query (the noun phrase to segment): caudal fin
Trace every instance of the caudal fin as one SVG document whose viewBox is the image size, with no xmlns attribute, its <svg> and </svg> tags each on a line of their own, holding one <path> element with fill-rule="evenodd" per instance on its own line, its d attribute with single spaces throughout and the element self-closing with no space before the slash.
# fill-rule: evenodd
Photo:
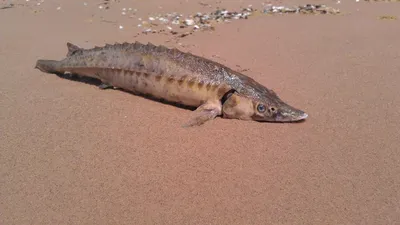
<svg viewBox="0 0 400 225">
<path fill-rule="evenodd" d="M 55 73 L 62 72 L 61 70 L 60 72 L 60 61 L 52 60 L 37 60 L 35 68 L 40 70 L 43 72 L 51 73 Z M 83 49 L 71 43 L 67 42 L 67 49 L 68 47 L 67 57 L 71 56 L 77 52 L 83 50 Z"/>
<path fill-rule="evenodd" d="M 71 56 L 76 52 L 80 50 L 81 50 L 83 49 L 69 42 L 67 42 L 67 46 L 68 50 L 67 57 Z"/>
<path fill-rule="evenodd" d="M 37 62 L 35 68 L 41 70 L 43 72 L 50 73 L 54 73 L 59 72 L 58 69 L 59 65 L 59 61 L 53 60 L 37 60 Z"/>
</svg>

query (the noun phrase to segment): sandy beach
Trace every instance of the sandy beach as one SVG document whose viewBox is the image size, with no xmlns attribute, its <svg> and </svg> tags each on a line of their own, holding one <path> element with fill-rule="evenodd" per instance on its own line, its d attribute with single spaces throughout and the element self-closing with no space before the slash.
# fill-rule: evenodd
<svg viewBox="0 0 400 225">
<path fill-rule="evenodd" d="M 83 1 L 54 0 L 4 1 L 0 2 L 0 71 L 1 76 L 0 99 L 0 225 L 51 224 L 202 224 L 274 224 L 391 225 L 400 224 L 400 94 L 400 2 L 332 1 L 325 0 L 295 1 L 286 0 L 265 2 L 259 1 L 157 0 Z M 303 123 L 264 123 L 217 118 L 201 126 L 187 129 L 181 126 L 191 117 L 192 111 L 117 90 L 101 90 L 94 85 L 44 73 L 34 68 L 37 59 L 63 59 L 67 53 L 67 41 L 84 48 L 109 44 L 136 41 L 172 47 L 216 61 L 243 73 L 275 91 L 283 100 L 307 112 L 310 116 Z M 255 9 L 247 19 L 236 19 L 215 24 L 213 29 L 191 31 L 192 27 L 181 28 L 177 25 L 160 25 L 150 28 L 158 31 L 143 33 L 152 16 L 156 22 L 164 14 L 176 12 L 185 16 L 199 12 L 212 12 L 218 7 L 233 11 L 250 6 Z M 295 6 L 309 3 L 326 5 L 340 10 L 340 14 L 317 14 L 305 15 L 297 13 L 269 14 L 262 11 L 269 3 L 278 6 Z"/>
</svg>

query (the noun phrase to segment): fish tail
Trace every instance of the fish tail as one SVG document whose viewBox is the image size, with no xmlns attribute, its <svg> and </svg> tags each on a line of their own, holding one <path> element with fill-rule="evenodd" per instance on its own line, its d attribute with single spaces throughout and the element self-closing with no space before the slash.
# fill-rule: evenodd
<svg viewBox="0 0 400 225">
<path fill-rule="evenodd" d="M 44 60 L 40 59 L 42 60 L 37 60 L 36 64 L 35 69 L 38 69 L 42 71 L 42 72 L 51 73 L 55 73 L 60 72 L 59 69 L 60 62 L 55 60 Z"/>
</svg>

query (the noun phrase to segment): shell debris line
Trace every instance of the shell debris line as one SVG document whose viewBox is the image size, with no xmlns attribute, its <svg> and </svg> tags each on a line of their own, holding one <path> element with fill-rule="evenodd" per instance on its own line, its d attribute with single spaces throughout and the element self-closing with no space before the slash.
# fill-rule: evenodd
<svg viewBox="0 0 400 225">
<path fill-rule="evenodd" d="M 400 2 L 400 0 L 363 0 L 366 2 Z"/>
<path fill-rule="evenodd" d="M 278 14 L 287 13 L 310 14 L 339 14 L 340 10 L 335 8 L 326 6 L 327 5 L 313 4 L 307 4 L 303 6 L 294 7 L 274 6 L 268 3 L 267 8 L 265 8 L 263 12 L 267 14 L 273 14 L 280 13 Z"/>
<path fill-rule="evenodd" d="M 146 15 L 138 16 L 138 9 L 132 7 L 132 5 L 128 7 L 124 6 L 120 12 L 120 16 L 129 19 L 137 19 L 137 23 L 131 22 L 125 20 L 123 24 L 118 21 L 118 19 L 110 20 L 105 20 L 106 15 L 103 13 L 100 17 L 100 21 L 115 24 L 117 29 L 127 31 L 135 27 L 140 29 L 136 36 L 142 34 L 152 34 L 156 33 L 171 34 L 177 38 L 182 38 L 199 31 L 213 31 L 219 24 L 230 23 L 236 20 L 246 20 L 253 16 L 284 14 L 339 14 L 340 10 L 321 4 L 308 4 L 291 7 L 278 5 L 261 3 L 260 9 L 256 9 L 251 5 L 232 11 L 222 7 L 218 7 L 208 12 L 198 12 L 191 15 L 185 15 L 177 12 L 161 14 L 155 13 Z M 115 3 L 120 2 L 117 0 L 102 0 L 96 4 L 89 4 L 84 1 L 75 3 L 87 7 L 94 7 L 94 10 L 107 11 L 115 7 Z M 23 4 L 33 6 L 38 9 L 46 0 L 25 0 Z M 212 6 L 208 4 L 198 3 L 210 9 Z M 60 5 L 56 5 L 55 10 L 62 10 Z M 93 21 L 93 15 L 90 21 Z M 160 5 L 158 8 L 161 9 Z"/>
<path fill-rule="evenodd" d="M 198 12 L 195 14 L 185 17 L 181 14 L 175 12 L 162 15 L 152 16 L 148 18 L 148 21 L 141 18 L 139 18 L 140 22 L 137 26 L 143 28 L 142 33 L 148 34 L 149 33 L 161 33 L 168 32 L 179 37 L 185 37 L 197 31 L 215 30 L 216 25 L 223 23 L 228 23 L 237 20 L 247 19 L 252 16 L 257 15 L 289 14 L 339 14 L 340 10 L 325 5 L 313 4 L 308 4 L 295 7 L 276 6 L 271 4 L 263 5 L 262 10 L 254 9 L 251 4 L 247 7 L 234 11 L 230 11 L 224 8 L 218 8 L 211 12 L 206 13 Z M 161 26 L 161 29 L 156 29 Z"/>
</svg>

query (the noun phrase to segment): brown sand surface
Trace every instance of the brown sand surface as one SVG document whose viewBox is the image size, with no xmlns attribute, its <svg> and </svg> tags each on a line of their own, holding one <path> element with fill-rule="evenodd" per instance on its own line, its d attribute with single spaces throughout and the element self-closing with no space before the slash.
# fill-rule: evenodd
<svg viewBox="0 0 400 225">
<path fill-rule="evenodd" d="M 400 17 L 400 3 L 370 3 L 350 1 L 309 1 L 313 3 L 325 2 L 341 10 L 344 15 L 302 15 L 258 16 L 218 26 L 214 32 L 197 32 L 178 41 L 183 45 L 170 41 L 171 35 L 154 34 L 134 36 L 142 30 L 137 27 L 138 19 L 121 16 L 121 7 L 138 8 L 138 17 L 147 18 L 149 13 L 180 11 L 185 13 L 209 10 L 195 1 L 120 0 L 107 10 L 99 10 L 96 4 L 101 1 L 88 0 L 85 8 L 82 1 L 61 0 L 44 2 L 39 6 L 34 6 L 37 1 L 32 0 L 24 6 L 17 5 L 13 8 L 0 10 L 0 125 L 0 225 L 41 224 L 302 224 L 400 224 L 400 131 L 399 127 L 400 109 L 400 20 L 379 20 L 379 16 L 388 15 Z M 200 127 L 188 129 L 180 127 L 191 116 L 191 111 L 115 90 L 101 90 L 89 84 L 64 79 L 33 69 L 37 59 L 62 59 L 67 52 L 66 41 L 87 47 L 125 41 L 164 44 L 215 60 L 235 69 L 249 69 L 245 73 L 274 90 L 287 102 L 306 111 L 310 116 L 305 122 L 293 124 L 258 123 L 218 118 Z M 253 4 L 253 8 L 261 8 L 260 1 L 233 1 L 220 1 L 219 5 L 232 8 Z M 279 3 L 308 3 L 304 1 L 272 1 Z M 203 0 L 214 7 L 216 2 Z M 100 16 L 111 22 L 100 22 Z"/>
</svg>

